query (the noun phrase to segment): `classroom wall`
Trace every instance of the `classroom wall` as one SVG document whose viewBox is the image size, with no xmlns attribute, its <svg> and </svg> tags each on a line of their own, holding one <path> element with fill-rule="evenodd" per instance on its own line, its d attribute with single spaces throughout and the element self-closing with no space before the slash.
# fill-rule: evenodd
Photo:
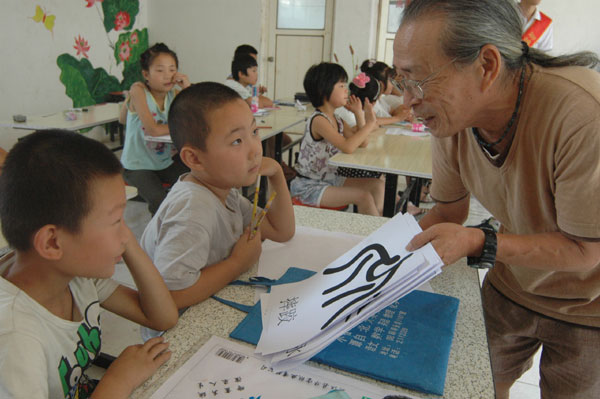
<svg viewBox="0 0 600 399">
<path fill-rule="evenodd" d="M 113 49 L 108 45 L 109 41 L 116 42 L 118 35 L 115 31 L 107 33 L 98 10 L 98 3 L 86 9 L 87 0 L 60 1 L 56 0 L 4 0 L 0 19 L 2 59 L 2 72 L 0 76 L 0 120 L 10 120 L 13 114 L 40 115 L 56 112 L 73 106 L 73 101 L 65 94 L 66 88 L 59 80 L 61 72 L 56 62 L 58 54 L 67 53 L 78 59 L 85 58 L 74 49 L 75 38 L 81 35 L 89 44 L 88 58 L 92 66 L 104 68 L 107 73 L 121 80 L 122 63 L 117 66 Z M 233 50 L 241 42 L 249 43 L 260 49 L 261 37 L 260 23 L 263 0 L 150 0 L 139 2 L 139 13 L 136 18 L 134 29 L 148 28 L 150 43 L 163 40 L 178 52 L 183 72 L 189 73 L 191 81 L 210 80 L 221 80 L 227 75 Z M 600 53 L 600 24 L 595 23 L 600 11 L 600 2 L 585 0 L 543 0 L 541 8 L 554 19 L 554 54 L 584 50 L 590 50 Z M 336 0 L 333 38 L 333 50 L 348 69 L 352 63 L 347 45 L 353 44 L 357 59 L 372 57 L 375 52 L 378 0 Z M 9 148 L 26 132 L 0 127 L 0 147 Z M 52 33 L 43 24 L 32 19 L 36 10 L 36 5 L 40 5 L 48 15 L 56 15 Z"/>
<path fill-rule="evenodd" d="M 191 82 L 210 80 L 222 82 L 229 74 L 234 50 L 240 44 L 251 44 L 260 51 L 261 11 L 261 0 L 148 0 L 148 19 L 150 44 L 161 40 L 176 51 L 180 64 L 180 70 L 188 75 Z"/>
<path fill-rule="evenodd" d="M 105 0 L 101 3 L 90 0 L 65 1 L 53 0 L 3 0 L 0 16 L 2 56 L 2 72 L 0 76 L 0 85 L 2 92 L 0 99 L 0 120 L 11 120 L 13 114 L 40 115 L 52 113 L 95 100 L 88 89 L 82 90 L 83 82 L 76 77 L 81 75 L 80 67 L 101 68 L 96 72 L 102 75 L 101 84 L 108 84 L 112 88 L 118 87 L 122 81 L 125 63 L 120 57 L 127 58 L 128 52 L 131 61 L 140 49 L 140 43 L 147 28 L 147 6 L 144 1 L 132 0 Z M 0 127 L 0 146 L 10 148 L 19 137 L 28 132 Z M 123 48 L 123 52 L 115 54 L 113 47 L 130 40 L 119 41 L 119 37 L 124 34 L 129 35 L 137 30 L 137 48 L 130 42 Z M 115 26 L 115 16 L 120 11 L 128 12 L 129 26 Z M 67 88 L 60 80 L 61 72 L 69 70 L 63 78 L 69 87 L 69 91 L 79 104 L 66 94 Z M 106 5 L 111 7 L 111 18 L 105 22 L 103 9 Z M 79 51 L 74 48 L 79 37 L 85 40 Z M 63 54 L 61 60 L 66 60 L 62 71 L 57 63 L 58 57 Z M 38 5 L 39 18 L 35 18 Z M 46 18 L 44 23 L 43 16 L 45 12 Z M 92 2 L 91 7 L 85 6 Z"/>
<path fill-rule="evenodd" d="M 600 2 L 588 0 L 543 0 L 540 5 L 540 10 L 547 14 L 553 20 L 554 28 L 554 47 L 550 54 L 557 55 L 586 50 L 595 52 L 600 55 L 600 24 L 597 23 L 597 18 L 600 13 Z"/>
<path fill-rule="evenodd" d="M 340 64 L 343 65 L 349 75 L 349 80 L 358 73 L 356 70 L 352 71 L 357 65 L 360 69 L 360 64 L 366 59 L 374 57 L 376 52 L 377 29 L 378 17 L 378 0 L 339 0 L 335 1 L 331 61 L 336 62 L 333 53 L 336 54 Z M 349 47 L 351 44 L 354 50 L 354 62 Z"/>
</svg>

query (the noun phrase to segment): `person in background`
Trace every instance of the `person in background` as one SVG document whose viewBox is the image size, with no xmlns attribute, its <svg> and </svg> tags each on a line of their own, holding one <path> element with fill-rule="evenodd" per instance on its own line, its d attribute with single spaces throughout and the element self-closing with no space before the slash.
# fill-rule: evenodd
<svg viewBox="0 0 600 399">
<path fill-rule="evenodd" d="M 128 346 L 113 362 L 99 382 L 88 378 L 88 370 L 102 348 L 100 317 L 101 307 L 139 324 L 158 329 L 169 329 L 178 321 L 177 309 L 160 275 L 123 220 L 126 199 L 121 164 L 111 151 L 101 143 L 72 132 L 57 130 L 37 131 L 19 140 L 8 154 L 3 172 L 0 176 L 0 217 L 3 235 L 14 250 L 0 258 L 0 397 L 5 398 L 126 398 L 170 357 L 167 343 L 160 337 L 141 345 Z M 110 279 L 121 256 L 132 275 L 138 291 L 122 286 Z"/>
<path fill-rule="evenodd" d="M 430 129 L 432 136 L 433 179 L 430 193 L 437 203 L 420 221 L 423 232 L 415 236 L 406 249 L 413 250 L 430 242 L 445 264 L 449 266 L 465 256 L 470 266 L 489 269 L 482 287 L 482 301 L 496 393 L 498 399 L 508 398 L 511 385 L 532 365 L 532 358 L 541 346 L 540 377 L 541 398 L 600 398 L 600 257 L 600 161 L 600 74 L 592 69 L 600 61 L 594 53 L 584 52 L 554 57 L 531 47 L 521 40 L 522 27 L 515 2 L 507 0 L 414 0 L 405 9 L 394 43 L 394 62 L 404 94 L 404 100 Z M 465 227 L 471 194 L 501 223 L 498 233 L 487 224 Z"/>
<path fill-rule="evenodd" d="M 129 91 L 129 96 L 122 107 L 127 110 L 125 140 L 121 160 L 124 167 L 124 177 L 126 182 L 138 189 L 138 194 L 147 202 L 150 213 L 154 214 L 166 196 L 168 187 L 174 183 L 180 175 L 188 170 L 180 161 L 171 144 L 163 142 L 148 140 L 148 138 L 170 135 L 167 118 L 170 105 L 179 91 L 176 87 L 184 88 L 190 85 L 188 77 L 178 71 L 178 60 L 176 54 L 163 43 L 157 43 L 140 55 L 140 64 L 145 81 L 133 84 Z M 124 111 L 120 113 L 122 119 Z"/>
<path fill-rule="evenodd" d="M 258 52 L 256 48 L 250 45 L 246 44 L 242 44 L 237 47 L 234 52 L 234 58 L 235 58 L 241 55 L 247 54 L 251 56 L 258 62 Z M 263 85 L 259 85 L 257 89 L 259 95 L 263 95 L 267 92 L 267 88 Z M 231 73 L 228 77 L 228 79 L 233 79 Z"/>
<path fill-rule="evenodd" d="M 224 84 L 234 90 L 250 105 L 253 97 L 253 89 L 256 85 L 258 80 L 258 65 L 256 59 L 252 56 L 248 54 L 241 54 L 233 59 L 231 66 L 231 70 L 233 79 L 226 79 Z M 273 103 L 271 99 L 257 92 L 260 108 L 268 108 L 273 107 Z"/>
<path fill-rule="evenodd" d="M 526 42 L 531 47 L 543 51 L 551 51 L 553 47 L 553 26 L 552 19 L 537 9 L 542 0 L 521 0 L 518 5 L 520 16 L 523 26 L 522 40 Z"/>
</svg>

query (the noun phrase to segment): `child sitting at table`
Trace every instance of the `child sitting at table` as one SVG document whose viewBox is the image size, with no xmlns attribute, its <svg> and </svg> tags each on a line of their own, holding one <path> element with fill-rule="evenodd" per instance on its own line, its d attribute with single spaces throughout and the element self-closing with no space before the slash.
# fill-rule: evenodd
<svg viewBox="0 0 600 399">
<path fill-rule="evenodd" d="M 377 122 L 379 126 L 405 121 L 409 121 L 413 119 L 412 112 L 410 108 L 403 105 L 402 97 L 390 94 L 394 87 L 388 76 L 393 76 L 393 70 L 380 61 L 375 64 L 371 64 L 372 61 L 368 60 L 361 65 L 362 72 L 355 77 L 349 86 L 350 93 L 358 97 L 362 102 L 366 97 L 373 104 L 373 108 L 377 117 Z M 346 107 L 340 107 L 335 113 L 351 126 L 357 125 L 354 116 Z M 379 65 L 383 65 L 386 69 L 382 69 Z M 372 65 L 371 69 L 368 65 Z"/>
<path fill-rule="evenodd" d="M 281 242 L 291 239 L 295 232 L 294 214 L 289 193 L 281 166 L 274 160 L 262 156 L 261 142 L 254 118 L 248 106 L 235 91 L 219 83 L 203 82 L 183 90 L 174 101 L 169 114 L 171 134 L 183 162 L 190 168 L 190 172 L 180 177 L 142 234 L 141 245 L 147 251 L 165 280 L 179 309 L 185 308 L 203 301 L 231 282 L 257 262 L 261 252 L 261 239 L 268 239 Z M 243 197 L 237 188 L 256 183 L 258 175 L 267 177 L 270 189 L 277 194 L 259 229 L 254 234 L 250 226 L 254 211 L 251 202 Z M 141 334 L 146 338 L 157 333 L 145 330 Z"/>
<path fill-rule="evenodd" d="M 324 62 L 310 67 L 305 76 L 304 83 L 305 92 L 316 110 L 306 123 L 306 129 L 301 143 L 298 161 L 295 167 L 299 175 L 291 183 L 291 194 L 305 204 L 316 206 L 337 207 L 351 203 L 357 205 L 359 214 L 382 215 L 383 206 L 384 182 L 377 178 L 346 178 L 338 175 L 337 168 L 328 164 L 329 158 L 338 152 L 353 153 L 358 147 L 367 145 L 369 135 L 376 127 L 376 120 L 371 103 L 365 99 L 364 112 L 360 100 L 352 96 L 349 105 L 356 117 L 358 123 L 353 129 L 334 115 L 334 110 L 348 103 L 347 75 L 343 67 L 337 64 Z"/>
<path fill-rule="evenodd" d="M 188 169 L 181 163 L 171 144 L 147 140 L 152 137 L 169 135 L 167 120 L 169 108 L 178 91 L 175 87 L 185 88 L 190 84 L 187 76 L 178 71 L 178 60 L 175 53 L 162 43 L 157 43 L 140 55 L 140 63 L 145 83 L 138 82 L 132 85 L 129 91 L 129 96 L 124 105 L 127 109 L 125 141 L 121 161 L 125 169 L 124 176 L 127 183 L 137 188 L 140 196 L 147 202 L 150 213 L 154 214 L 165 197 L 168 190 L 162 184 L 171 185 Z"/>
<path fill-rule="evenodd" d="M 100 308 L 104 308 L 140 324 L 159 329 L 171 328 L 177 321 L 177 309 L 160 275 L 122 219 L 126 201 L 121 163 L 103 144 L 78 134 L 59 130 L 37 131 L 21 139 L 8 154 L 0 182 L 0 215 L 3 235 L 14 250 L 0 259 L 0 396 L 16 398 L 89 398 L 93 394 L 93 398 L 125 398 L 171 356 L 167 344 L 160 338 L 126 348 L 107 370 L 100 382 L 88 378 L 86 371 L 101 351 Z M 122 286 L 110 279 L 122 255 L 139 291 Z"/>
<path fill-rule="evenodd" d="M 234 54 L 234 58 L 244 54 L 247 54 L 253 57 L 258 63 L 258 52 L 256 48 L 251 45 L 247 44 L 243 44 L 235 48 Z M 258 85 L 258 95 L 262 95 L 267 92 L 267 88 L 262 85 Z M 228 79 L 233 79 L 231 72 L 227 78 Z M 248 87 L 251 89 L 252 85 Z"/>
<path fill-rule="evenodd" d="M 245 101 L 250 105 L 253 97 L 253 89 L 256 85 L 258 80 L 258 66 L 256 58 L 249 54 L 242 54 L 235 57 L 234 58 L 231 64 L 231 71 L 233 79 L 226 79 L 224 84 L 237 92 L 241 97 Z M 273 101 L 267 97 L 257 92 L 259 103 L 259 108 L 268 108 L 273 107 Z"/>
</svg>

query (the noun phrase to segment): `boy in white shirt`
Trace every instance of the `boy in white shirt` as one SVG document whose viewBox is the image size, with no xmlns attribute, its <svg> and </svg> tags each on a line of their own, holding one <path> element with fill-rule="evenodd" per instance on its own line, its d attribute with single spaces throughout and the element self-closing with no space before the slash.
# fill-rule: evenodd
<svg viewBox="0 0 600 399">
<path fill-rule="evenodd" d="M 160 338 L 127 348 L 111 365 L 100 382 L 88 379 L 85 372 L 101 351 L 100 306 L 143 325 L 161 329 L 171 328 L 177 321 L 177 310 L 159 274 L 123 220 L 126 197 L 120 162 L 104 145 L 75 133 L 57 130 L 35 132 L 19 141 L 8 154 L 0 180 L 0 214 L 3 235 L 14 250 L 0 259 L 0 397 L 39 398 L 125 398 L 171 356 L 167 344 Z M 121 286 L 109 279 L 122 255 L 140 291 Z"/>
<path fill-rule="evenodd" d="M 248 106 L 235 91 L 219 83 L 203 82 L 184 89 L 174 100 L 169 113 L 170 130 L 173 141 L 190 172 L 181 176 L 144 231 L 141 244 L 153 260 L 165 280 L 178 308 L 182 309 L 207 299 L 256 263 L 261 253 L 261 238 L 282 242 L 292 238 L 295 232 L 294 214 L 290 196 L 281 166 L 274 160 L 262 156 L 261 142 L 254 118 Z M 259 174 L 268 178 L 270 188 L 277 194 L 258 231 L 253 236 L 248 228 L 252 217 L 252 203 L 242 196 L 237 188 L 254 184 Z M 144 331 L 144 337 L 152 336 L 152 332 Z"/>
<path fill-rule="evenodd" d="M 231 65 L 231 71 L 233 79 L 226 79 L 224 84 L 234 90 L 250 105 L 253 96 L 252 87 L 256 86 L 258 79 L 258 65 L 256 59 L 249 54 L 242 54 L 235 57 L 234 58 Z M 271 99 L 259 93 L 257 93 L 259 101 L 259 108 L 266 108 L 273 107 L 273 103 Z"/>
</svg>

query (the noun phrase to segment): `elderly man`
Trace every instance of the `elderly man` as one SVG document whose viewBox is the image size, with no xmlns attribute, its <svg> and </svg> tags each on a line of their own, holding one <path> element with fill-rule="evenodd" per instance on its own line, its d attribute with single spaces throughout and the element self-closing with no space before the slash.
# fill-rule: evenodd
<svg viewBox="0 0 600 399">
<path fill-rule="evenodd" d="M 408 246 L 410 250 L 431 242 L 445 263 L 450 264 L 467 255 L 469 264 L 478 267 L 492 267 L 481 289 L 497 397 L 505 398 L 515 380 L 530 367 L 533 354 L 543 346 L 540 368 L 542 398 L 599 398 L 600 392 L 600 74 L 583 66 L 595 66 L 599 59 L 592 53 L 581 53 L 554 58 L 521 42 L 522 26 L 514 2 L 509 0 L 414 0 L 406 7 L 394 44 L 394 65 L 399 75 L 398 82 L 404 91 L 404 100 L 432 131 L 433 179 L 431 194 L 437 204 L 420 222 L 424 232 L 416 236 Z M 498 235 L 490 228 L 468 228 L 461 225 L 467 217 L 471 193 L 502 223 Z"/>
</svg>

